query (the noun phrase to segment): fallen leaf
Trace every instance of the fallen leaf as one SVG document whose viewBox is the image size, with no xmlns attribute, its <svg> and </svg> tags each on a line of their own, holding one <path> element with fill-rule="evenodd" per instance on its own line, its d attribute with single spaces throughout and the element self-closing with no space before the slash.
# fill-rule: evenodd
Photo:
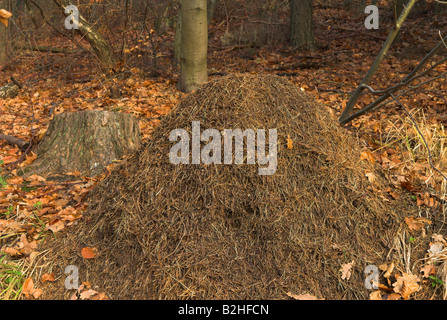
<svg viewBox="0 0 447 320">
<path fill-rule="evenodd" d="M 410 230 L 414 230 L 416 231 L 421 230 L 424 226 L 426 224 L 430 224 L 430 226 L 432 222 L 429 220 L 425 218 L 421 217 L 416 218 L 412 217 L 405 217 L 405 221 L 407 224 Z"/>
<path fill-rule="evenodd" d="M 391 275 L 394 269 L 394 265 L 395 266 L 393 262 L 392 261 L 386 270 L 385 274 L 384 275 L 385 278 L 389 278 Z"/>
<path fill-rule="evenodd" d="M 380 290 L 376 290 L 376 291 L 371 292 L 369 296 L 369 299 L 372 300 L 382 300 L 382 294 Z"/>
<path fill-rule="evenodd" d="M 368 179 L 368 180 L 371 184 L 375 184 L 374 183 L 376 180 L 376 175 L 373 173 L 366 173 L 365 175 Z"/>
<path fill-rule="evenodd" d="M 418 276 L 411 274 L 403 273 L 402 276 L 398 277 L 396 282 L 393 284 L 395 293 L 399 293 L 401 294 L 403 299 L 408 299 L 411 294 L 418 291 L 420 287 L 419 283 L 420 279 Z"/>
<path fill-rule="evenodd" d="M 95 253 L 93 249 L 89 247 L 85 247 L 81 250 L 81 254 L 84 259 L 91 259 L 95 257 Z"/>
<path fill-rule="evenodd" d="M 422 274 L 423 278 L 429 278 L 427 277 L 432 276 L 436 275 L 437 267 L 432 264 L 428 264 L 423 267 L 422 267 L 420 271 L 423 275 Z"/>
<path fill-rule="evenodd" d="M 430 243 L 430 248 L 429 246 L 428 252 L 430 257 L 438 254 L 443 250 L 444 246 L 445 245 L 441 242 L 437 242 L 439 241 L 432 243 Z"/>
<path fill-rule="evenodd" d="M 24 283 L 22 287 L 22 292 L 25 296 L 25 297 L 29 299 L 31 296 L 36 299 L 40 297 L 42 295 L 43 291 L 40 289 L 34 288 L 34 283 L 32 279 L 33 278 L 27 278 Z"/>
<path fill-rule="evenodd" d="M 97 291 L 90 289 L 88 289 L 81 292 L 79 297 L 81 300 L 85 300 L 90 298 L 98 293 Z"/>
<path fill-rule="evenodd" d="M 290 292 L 286 293 L 288 296 L 296 300 L 321 300 L 316 297 L 312 295 L 308 294 L 295 295 Z"/>
<path fill-rule="evenodd" d="M 402 298 L 400 294 L 396 293 L 392 293 L 387 295 L 387 299 L 385 300 L 400 300 Z"/>
<path fill-rule="evenodd" d="M 354 260 L 350 263 L 344 264 L 340 270 L 342 272 L 342 276 L 341 279 L 344 280 L 349 280 L 351 276 L 351 274 L 352 268 L 354 264 Z"/>
<path fill-rule="evenodd" d="M 110 300 L 108 296 L 106 294 L 102 293 L 98 293 L 98 294 L 94 296 L 91 300 Z"/>
<path fill-rule="evenodd" d="M 287 149 L 293 149 L 293 142 L 291 138 L 290 139 L 290 135 L 288 135 L 287 142 Z"/>
<path fill-rule="evenodd" d="M 52 274 L 46 274 L 42 275 L 41 279 L 42 283 L 44 283 L 48 281 L 51 282 L 55 281 L 54 273 L 50 273 Z"/>
<path fill-rule="evenodd" d="M 363 151 L 360 156 L 360 160 L 366 160 L 371 163 L 374 164 L 375 162 L 375 158 L 373 154 L 369 151 Z"/>
<path fill-rule="evenodd" d="M 54 223 L 49 226 L 46 227 L 46 230 L 50 230 L 54 232 L 55 233 L 65 228 L 65 223 L 63 221 L 59 220 L 58 221 Z"/>
</svg>

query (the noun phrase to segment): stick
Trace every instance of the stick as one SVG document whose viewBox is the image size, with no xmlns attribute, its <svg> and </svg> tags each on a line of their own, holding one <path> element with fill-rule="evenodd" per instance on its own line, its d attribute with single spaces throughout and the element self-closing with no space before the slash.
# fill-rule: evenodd
<svg viewBox="0 0 447 320">
<path fill-rule="evenodd" d="M 364 85 L 368 84 L 377 70 L 381 63 L 384 59 L 387 53 L 398 33 L 403 23 L 407 17 L 417 0 L 410 0 L 393 28 L 390 32 L 387 39 L 378 55 L 375 60 L 373 64 L 359 85 L 346 106 L 342 114 L 339 119 L 339 123 L 343 123 L 346 118 L 351 114 L 354 107 L 361 94 L 364 89 Z"/>
</svg>

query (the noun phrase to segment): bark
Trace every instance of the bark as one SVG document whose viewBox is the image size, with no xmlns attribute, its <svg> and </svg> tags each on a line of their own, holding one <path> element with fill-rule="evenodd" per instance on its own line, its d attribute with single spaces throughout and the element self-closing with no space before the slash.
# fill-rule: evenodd
<svg viewBox="0 0 447 320">
<path fill-rule="evenodd" d="M 217 6 L 217 0 L 208 0 L 207 14 L 208 24 L 214 19 L 216 6 Z"/>
<path fill-rule="evenodd" d="M 207 81 L 208 77 L 207 70 L 208 27 L 207 26 L 207 0 L 185 0 L 182 2 L 181 15 L 181 61 L 180 65 L 181 71 L 179 85 L 180 91 L 188 92 L 195 89 Z"/>
<path fill-rule="evenodd" d="M 393 0 L 393 2 L 392 7 L 393 5 L 394 21 L 396 25 L 397 23 L 399 18 L 404 8 L 404 0 Z M 398 43 L 401 42 L 401 32 L 398 32 L 394 41 L 394 43 Z"/>
<path fill-rule="evenodd" d="M 79 16 L 79 29 L 75 29 L 81 36 L 85 38 L 92 48 L 94 52 L 105 68 L 110 72 L 115 72 L 116 66 L 117 61 L 112 49 L 107 40 L 103 38 L 101 34 L 94 29 L 92 25 L 87 22 L 80 14 Z M 71 4 L 69 0 L 54 0 L 57 5 L 65 12 L 66 7 Z"/>
<path fill-rule="evenodd" d="M 8 40 L 7 33 L 7 28 L 2 24 L 0 24 L 0 67 L 6 64 L 8 55 L 7 52 L 7 38 Z"/>
<path fill-rule="evenodd" d="M 47 131 L 35 151 L 38 157 L 26 170 L 26 175 L 35 173 L 43 175 L 52 175 L 65 174 L 77 170 L 83 174 L 91 176 L 99 173 L 110 163 L 137 149 L 141 144 L 140 132 L 137 118 L 130 115 L 121 113 L 102 111 L 82 111 L 56 115 L 50 123 Z"/>
<path fill-rule="evenodd" d="M 290 0 L 290 34 L 292 46 L 298 49 L 309 51 L 312 51 L 316 49 L 314 34 L 314 26 L 312 6 L 312 0 Z"/>
<path fill-rule="evenodd" d="M 8 59 L 8 29 L 1 22 L 0 24 L 0 68 L 7 63 Z M 7 1 L 0 1 L 0 9 L 7 9 L 6 2 Z"/>
</svg>

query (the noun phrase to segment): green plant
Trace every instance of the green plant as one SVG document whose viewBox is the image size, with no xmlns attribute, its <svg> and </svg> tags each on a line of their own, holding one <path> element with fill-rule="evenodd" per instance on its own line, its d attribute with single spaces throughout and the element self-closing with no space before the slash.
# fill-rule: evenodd
<svg viewBox="0 0 447 320">
<path fill-rule="evenodd" d="M 7 185 L 7 181 L 4 177 L 0 175 L 0 190 L 5 189 L 8 184 Z"/>
<path fill-rule="evenodd" d="M 14 209 L 15 208 L 11 206 L 7 208 L 7 211 L 3 212 L 3 215 L 7 216 L 7 217 L 11 214 L 13 213 Z"/>
<path fill-rule="evenodd" d="M 25 276 L 23 262 L 16 262 L 7 260 L 8 256 L 4 253 L 0 251 L 0 300 L 17 300 L 20 296 L 22 290 L 22 286 L 26 277 Z"/>
<path fill-rule="evenodd" d="M 437 277 L 433 276 L 429 276 L 429 277 L 432 281 L 431 283 L 432 287 L 436 287 L 438 285 L 444 285 L 444 282 L 440 279 Z"/>
</svg>

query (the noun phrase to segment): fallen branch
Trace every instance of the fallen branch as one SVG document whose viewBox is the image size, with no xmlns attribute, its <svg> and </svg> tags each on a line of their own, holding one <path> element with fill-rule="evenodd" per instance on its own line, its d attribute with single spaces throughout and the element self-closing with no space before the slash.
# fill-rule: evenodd
<svg viewBox="0 0 447 320">
<path fill-rule="evenodd" d="M 18 146 L 22 151 L 26 150 L 30 145 L 30 143 L 26 141 L 19 139 L 15 137 L 6 135 L 4 134 L 0 134 L 0 140 L 4 140 L 9 143 L 9 144 Z"/>
<path fill-rule="evenodd" d="M 28 50 L 42 52 L 61 53 L 65 53 L 69 54 L 81 52 L 83 50 L 75 49 L 77 50 L 71 49 L 62 48 L 54 47 L 44 46 L 28 44 L 23 44 L 17 43 L 12 46 L 16 49 L 24 50 Z"/>
</svg>

